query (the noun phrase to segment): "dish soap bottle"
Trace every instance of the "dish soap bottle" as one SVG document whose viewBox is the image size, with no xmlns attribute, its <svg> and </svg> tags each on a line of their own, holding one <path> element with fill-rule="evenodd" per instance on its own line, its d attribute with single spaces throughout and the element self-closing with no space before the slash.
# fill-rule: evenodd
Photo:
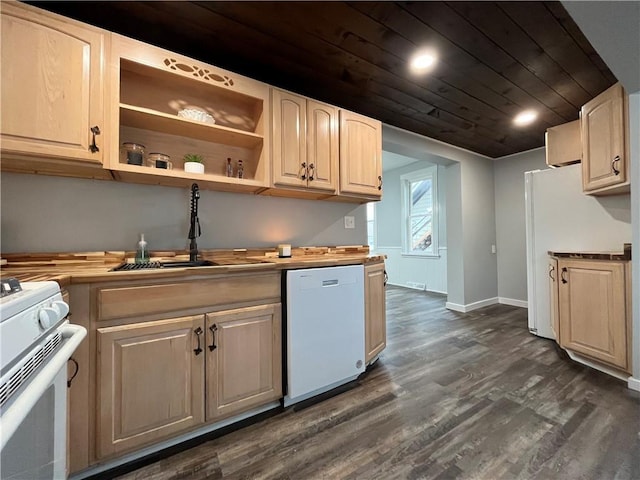
<svg viewBox="0 0 640 480">
<path fill-rule="evenodd" d="M 148 263 L 150 259 L 147 243 L 144 238 L 144 234 L 140 234 L 140 239 L 137 245 L 136 253 L 135 258 L 135 263 L 139 264 L 142 263 Z"/>
</svg>

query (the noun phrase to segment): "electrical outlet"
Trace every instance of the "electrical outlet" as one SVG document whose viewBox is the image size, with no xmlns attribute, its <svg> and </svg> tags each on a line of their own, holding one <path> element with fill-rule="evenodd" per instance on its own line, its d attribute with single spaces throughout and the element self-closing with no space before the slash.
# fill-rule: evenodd
<svg viewBox="0 0 640 480">
<path fill-rule="evenodd" d="M 491 246 L 491 252 L 492 254 L 496 254 L 496 246 L 497 245 L 493 244 Z"/>
<path fill-rule="evenodd" d="M 355 227 L 355 217 L 353 216 L 345 216 L 344 219 L 344 225 L 345 229 L 354 229 Z"/>
</svg>

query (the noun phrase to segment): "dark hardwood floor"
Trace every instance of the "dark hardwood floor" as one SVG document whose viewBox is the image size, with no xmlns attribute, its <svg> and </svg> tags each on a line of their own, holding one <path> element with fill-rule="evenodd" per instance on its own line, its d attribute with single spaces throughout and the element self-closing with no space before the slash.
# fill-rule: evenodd
<svg viewBox="0 0 640 480">
<path fill-rule="evenodd" d="M 444 309 L 445 297 L 390 286 L 387 291 L 388 345 L 375 366 L 362 376 L 353 389 L 306 408 L 294 407 L 265 420 L 164 459 L 119 478 L 126 479 L 244 478 L 249 479 L 524 479 L 640 479 L 640 394 L 627 389 L 625 383 L 568 360 L 555 346 L 554 342 L 528 334 L 526 309 L 498 305 L 463 314 Z"/>
</svg>

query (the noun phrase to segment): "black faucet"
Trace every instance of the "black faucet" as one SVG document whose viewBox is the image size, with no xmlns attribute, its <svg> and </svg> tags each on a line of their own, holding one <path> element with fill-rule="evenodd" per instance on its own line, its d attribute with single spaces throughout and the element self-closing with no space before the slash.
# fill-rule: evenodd
<svg viewBox="0 0 640 480">
<path fill-rule="evenodd" d="M 188 237 L 190 240 L 190 252 L 189 261 L 197 261 L 198 257 L 198 250 L 196 240 L 201 234 L 201 230 L 198 215 L 198 200 L 200 197 L 198 184 L 194 183 L 191 187 L 190 216 L 190 227 Z"/>
</svg>

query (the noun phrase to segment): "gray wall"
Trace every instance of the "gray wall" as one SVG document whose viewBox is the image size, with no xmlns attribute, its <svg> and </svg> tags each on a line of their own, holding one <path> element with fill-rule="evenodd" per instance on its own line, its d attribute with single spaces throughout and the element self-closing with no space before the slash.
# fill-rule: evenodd
<svg viewBox="0 0 640 480">
<path fill-rule="evenodd" d="M 515 300 L 523 302 L 527 302 L 527 275 L 525 221 L 525 199 L 524 172 L 548 168 L 545 162 L 545 148 L 541 148 L 513 155 L 502 157 L 494 161 L 495 205 L 496 221 L 498 296 L 502 299 Z"/>
<path fill-rule="evenodd" d="M 492 160 L 480 158 L 472 161 L 462 163 L 461 187 L 463 214 L 462 225 L 463 229 L 464 255 L 465 305 L 497 298 L 497 260 L 491 249 L 496 242 L 493 164 Z"/>
<path fill-rule="evenodd" d="M 495 241 L 495 209 L 492 160 L 487 157 L 403 130 L 385 125 L 383 129 L 383 150 L 411 157 L 430 161 L 434 156 L 459 163 L 459 171 L 453 169 L 449 171 L 451 177 L 446 187 L 454 190 L 447 195 L 447 253 L 449 260 L 447 272 L 448 305 L 455 309 L 497 297 L 497 274 L 496 257 L 491 252 L 491 246 Z M 459 177 L 459 207 L 457 209 L 458 193 L 454 187 Z M 452 257 L 456 263 L 451 265 Z"/>
<path fill-rule="evenodd" d="M 443 293 L 447 293 L 447 242 L 446 221 L 447 211 L 446 207 L 447 173 L 447 167 L 441 165 L 438 170 L 438 204 L 439 208 L 438 227 L 438 237 L 439 257 L 402 256 L 402 231 L 403 225 L 401 175 L 435 165 L 423 159 L 406 166 L 384 171 L 384 181 L 385 189 L 382 201 L 376 204 L 376 216 L 377 236 L 376 252 L 387 255 L 387 269 L 390 284 L 405 286 L 410 282 L 425 284 L 425 290 Z M 383 166 L 390 155 L 395 155 L 388 152 L 383 152 Z"/>
<path fill-rule="evenodd" d="M 6 253 L 25 252 L 135 250 L 139 233 L 144 233 L 151 250 L 187 248 L 190 189 L 129 184 L 119 182 L 3 173 L 0 178 L 1 194 L 1 250 Z M 340 202 L 300 200 L 201 190 L 199 215 L 203 235 L 197 240 L 199 248 L 271 247 L 283 242 L 298 246 L 367 244 L 365 206 Z M 344 229 L 344 215 L 355 215 L 355 229 Z"/>
</svg>

